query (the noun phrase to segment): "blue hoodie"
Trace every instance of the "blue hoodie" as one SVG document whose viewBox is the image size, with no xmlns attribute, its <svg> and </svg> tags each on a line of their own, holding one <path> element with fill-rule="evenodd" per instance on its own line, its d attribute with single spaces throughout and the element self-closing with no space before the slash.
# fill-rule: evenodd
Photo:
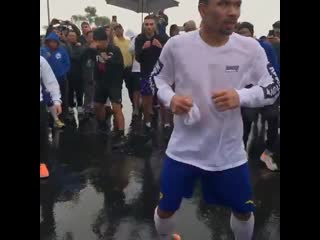
<svg viewBox="0 0 320 240">
<path fill-rule="evenodd" d="M 280 65 L 278 61 L 276 53 L 272 45 L 268 43 L 261 40 L 258 40 L 258 41 L 263 49 L 265 50 L 268 60 L 274 68 L 279 78 L 280 78 Z"/>
<path fill-rule="evenodd" d="M 64 47 L 59 46 L 57 50 L 53 51 L 48 48 L 48 47 L 45 46 L 40 48 L 40 55 L 46 59 L 51 67 L 58 81 L 61 81 L 65 77 L 68 72 L 70 68 L 70 60 L 69 55 L 67 51 Z M 56 41 L 60 44 L 59 36 L 56 33 L 52 32 L 46 37 L 45 41 L 52 40 Z"/>
</svg>

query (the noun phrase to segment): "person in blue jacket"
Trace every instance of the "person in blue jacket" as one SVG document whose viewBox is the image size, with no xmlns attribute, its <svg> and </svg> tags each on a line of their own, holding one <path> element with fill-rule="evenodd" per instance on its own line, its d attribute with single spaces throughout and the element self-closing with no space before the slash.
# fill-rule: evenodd
<svg viewBox="0 0 320 240">
<path fill-rule="evenodd" d="M 262 39 L 256 39 L 264 50 L 265 50 L 267 57 L 270 63 L 271 63 L 275 70 L 279 78 L 280 76 L 280 66 L 276 53 L 271 44 L 270 44 Z M 238 25 L 238 34 L 248 37 L 254 37 L 254 27 L 251 23 L 247 22 L 243 22 Z"/>
<path fill-rule="evenodd" d="M 262 154 L 260 158 L 261 161 L 264 162 L 269 170 L 274 171 L 278 170 L 278 167 L 274 160 L 274 155 L 276 151 L 276 147 L 278 139 L 279 117 L 279 97 L 274 104 L 269 106 L 264 107 L 259 109 L 247 108 L 241 108 L 242 113 L 244 128 L 244 132 L 243 139 L 246 148 L 249 136 L 251 129 L 252 122 L 258 120 L 258 114 L 261 113 L 262 115 L 262 119 L 268 122 L 267 138 L 266 145 L 266 150 Z M 280 66 L 275 50 L 272 45 L 265 41 L 256 39 L 264 50 L 267 56 L 269 62 L 273 67 L 279 79 L 280 79 Z M 254 27 L 251 23 L 247 22 L 243 22 L 238 25 L 237 31 L 239 35 L 249 37 L 254 37 Z M 249 88 L 252 86 L 246 86 Z"/>
<path fill-rule="evenodd" d="M 60 87 L 61 97 L 64 107 L 63 109 L 65 110 L 67 105 L 67 81 L 66 76 L 70 69 L 70 59 L 69 55 L 67 51 L 64 47 L 60 46 L 60 42 L 59 37 L 55 32 L 52 32 L 46 37 L 44 46 L 40 48 L 40 55 L 46 59 L 53 71 L 55 76 L 58 81 Z M 61 128 L 65 126 L 58 118 L 58 116 L 53 116 L 55 123 L 56 127 Z M 46 103 L 50 106 L 51 101 L 49 97 L 44 88 L 44 98 Z"/>
</svg>

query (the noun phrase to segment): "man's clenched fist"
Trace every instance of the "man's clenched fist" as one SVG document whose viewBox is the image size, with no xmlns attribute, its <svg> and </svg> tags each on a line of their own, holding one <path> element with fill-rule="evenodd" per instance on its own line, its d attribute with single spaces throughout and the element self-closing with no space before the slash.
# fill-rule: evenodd
<svg viewBox="0 0 320 240">
<path fill-rule="evenodd" d="M 240 98 L 237 92 L 233 89 L 228 89 L 230 90 L 224 90 L 217 92 L 213 93 L 212 98 L 213 101 L 217 109 L 222 112 L 227 110 L 234 109 L 240 107 Z"/>
<path fill-rule="evenodd" d="M 151 41 L 146 41 L 143 46 L 143 47 L 141 48 L 146 49 L 151 47 Z"/>
<path fill-rule="evenodd" d="M 176 95 L 172 98 L 170 106 L 171 110 L 173 113 L 178 115 L 180 114 L 184 114 L 189 112 L 193 105 L 193 102 L 192 97 L 186 96 L 180 96 Z"/>
</svg>

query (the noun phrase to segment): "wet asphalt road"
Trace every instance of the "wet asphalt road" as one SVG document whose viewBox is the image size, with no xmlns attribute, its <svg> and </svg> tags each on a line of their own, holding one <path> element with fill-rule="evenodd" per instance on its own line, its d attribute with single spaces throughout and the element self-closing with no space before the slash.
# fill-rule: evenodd
<svg viewBox="0 0 320 240">
<path fill-rule="evenodd" d="M 53 139 L 49 165 L 51 172 L 50 178 L 44 181 L 40 181 L 40 240 L 94 240 L 98 239 L 111 240 L 157 240 L 153 222 L 153 213 L 159 197 L 159 178 L 165 146 L 161 129 L 157 130 L 149 141 L 130 130 L 131 110 L 125 87 L 124 89 L 124 108 L 129 144 L 124 151 L 116 150 L 112 151 L 109 138 L 105 136 L 97 135 L 95 131 L 95 121 L 91 120 L 80 125 L 78 130 L 73 122 L 62 132 L 57 132 Z M 254 129 L 249 147 L 250 164 L 252 171 L 252 182 L 255 194 L 256 212 L 255 239 L 260 240 L 280 240 L 280 173 L 272 173 L 265 169 L 258 161 L 260 154 L 264 151 L 263 140 L 264 136 Z M 230 211 L 220 207 L 206 205 L 201 199 L 201 193 L 198 189 L 191 200 L 184 200 L 181 210 L 177 213 L 177 230 L 182 236 L 182 240 L 232 240 L 233 236 L 229 226 Z"/>
</svg>

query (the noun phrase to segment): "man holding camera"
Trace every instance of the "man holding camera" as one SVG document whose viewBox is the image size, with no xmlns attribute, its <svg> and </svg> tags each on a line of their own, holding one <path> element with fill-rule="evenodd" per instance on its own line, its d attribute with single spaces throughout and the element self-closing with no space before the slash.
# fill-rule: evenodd
<svg viewBox="0 0 320 240">
<path fill-rule="evenodd" d="M 74 31 L 77 35 L 79 38 L 81 34 L 81 33 L 77 26 L 69 21 L 67 19 L 66 21 L 62 20 L 57 20 L 59 19 L 53 18 L 46 32 L 46 38 L 51 32 L 55 32 L 59 37 L 60 41 L 60 46 L 66 47 L 67 45 L 67 35 L 70 30 Z"/>
</svg>

